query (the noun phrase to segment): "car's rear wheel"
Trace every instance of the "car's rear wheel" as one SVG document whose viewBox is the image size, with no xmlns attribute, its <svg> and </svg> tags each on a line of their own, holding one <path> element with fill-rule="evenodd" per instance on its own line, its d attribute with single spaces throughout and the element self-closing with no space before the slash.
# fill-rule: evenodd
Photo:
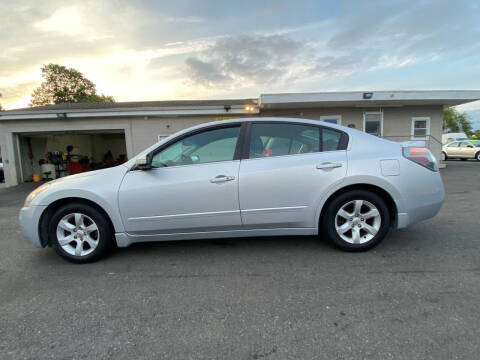
<svg viewBox="0 0 480 360">
<path fill-rule="evenodd" d="M 102 213 L 93 207 L 86 204 L 68 204 L 58 209 L 52 217 L 49 223 L 49 238 L 57 253 L 68 260 L 75 263 L 84 263 L 96 261 L 106 254 L 113 242 L 113 234 L 109 222 Z"/>
<path fill-rule="evenodd" d="M 442 161 L 446 161 L 448 158 L 447 154 L 444 152 L 442 152 Z"/>
<path fill-rule="evenodd" d="M 364 190 L 354 190 L 341 194 L 329 203 L 323 216 L 320 232 L 326 234 L 328 239 L 335 245 L 340 248 L 347 251 L 362 251 L 370 249 L 380 243 L 387 234 L 390 227 L 390 214 L 387 206 L 384 200 L 379 196 L 372 192 Z"/>
</svg>

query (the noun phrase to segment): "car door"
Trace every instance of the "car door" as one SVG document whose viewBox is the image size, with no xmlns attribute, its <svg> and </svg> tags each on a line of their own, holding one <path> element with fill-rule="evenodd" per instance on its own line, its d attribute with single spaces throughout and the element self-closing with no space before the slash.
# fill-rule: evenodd
<svg viewBox="0 0 480 360">
<path fill-rule="evenodd" d="M 189 135 L 173 141 L 152 153 L 152 170 L 132 170 L 126 174 L 119 191 L 119 206 L 126 231 L 131 234 L 158 234 L 204 232 L 239 228 L 241 224 L 238 196 L 238 175 L 240 160 L 235 159 L 241 125 L 215 127 Z"/>
<path fill-rule="evenodd" d="M 447 154 L 447 156 L 454 157 L 460 156 L 459 151 L 459 143 L 457 142 L 452 142 L 454 143 L 450 143 L 445 146 L 445 150 Z"/>
<path fill-rule="evenodd" d="M 247 132 L 249 134 L 240 168 L 239 192 L 241 215 L 244 228 L 256 229 L 271 228 L 313 228 L 318 199 L 331 186 L 345 177 L 347 165 L 346 154 L 347 135 L 339 131 L 301 123 L 252 122 Z"/>
<path fill-rule="evenodd" d="M 460 143 L 460 152 L 462 157 L 465 158 L 473 158 L 475 154 L 474 155 L 475 150 L 474 146 L 468 141 L 463 141 L 461 142 Z"/>
</svg>

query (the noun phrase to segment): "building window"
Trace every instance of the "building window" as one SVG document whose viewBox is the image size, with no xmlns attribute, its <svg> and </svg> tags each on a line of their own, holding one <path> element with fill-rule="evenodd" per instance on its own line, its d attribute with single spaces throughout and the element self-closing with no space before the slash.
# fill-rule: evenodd
<svg viewBox="0 0 480 360">
<path fill-rule="evenodd" d="M 322 121 L 339 125 L 341 125 L 341 115 L 329 115 L 327 116 L 320 116 L 320 121 Z"/>
<path fill-rule="evenodd" d="M 383 112 L 364 112 L 363 117 L 363 130 L 367 133 L 377 136 L 382 136 L 383 134 Z"/>
<path fill-rule="evenodd" d="M 430 118 L 428 117 L 413 117 L 412 120 L 411 135 L 413 139 L 425 139 L 429 134 L 430 136 Z"/>
</svg>

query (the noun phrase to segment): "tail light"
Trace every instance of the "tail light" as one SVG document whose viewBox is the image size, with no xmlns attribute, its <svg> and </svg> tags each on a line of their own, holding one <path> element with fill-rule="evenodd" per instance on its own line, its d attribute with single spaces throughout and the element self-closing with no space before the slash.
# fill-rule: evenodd
<svg viewBox="0 0 480 360">
<path fill-rule="evenodd" d="M 439 171 L 438 165 L 436 160 L 432 154 L 428 149 L 421 147 L 403 147 L 403 156 L 408 159 L 412 161 L 433 171 Z"/>
</svg>

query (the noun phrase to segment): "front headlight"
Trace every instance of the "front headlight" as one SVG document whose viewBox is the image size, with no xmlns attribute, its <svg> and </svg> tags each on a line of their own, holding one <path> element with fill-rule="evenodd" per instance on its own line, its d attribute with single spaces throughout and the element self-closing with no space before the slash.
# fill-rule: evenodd
<svg viewBox="0 0 480 360">
<path fill-rule="evenodd" d="M 28 207 L 32 201 L 36 196 L 50 187 L 52 185 L 49 183 L 45 183 L 34 190 L 28 195 L 25 201 L 24 206 L 24 207 Z"/>
</svg>

